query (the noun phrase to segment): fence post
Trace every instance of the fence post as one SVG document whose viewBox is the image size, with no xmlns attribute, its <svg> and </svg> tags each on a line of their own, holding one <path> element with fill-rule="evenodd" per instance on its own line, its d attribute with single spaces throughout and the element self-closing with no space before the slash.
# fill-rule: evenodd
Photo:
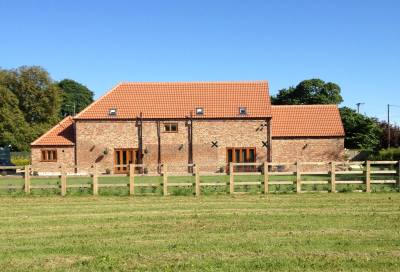
<svg viewBox="0 0 400 272">
<path fill-rule="evenodd" d="M 65 196 L 66 194 L 67 182 L 67 178 L 65 168 L 64 166 L 61 166 L 61 196 Z"/>
<path fill-rule="evenodd" d="M 93 191 L 93 195 L 98 195 L 98 179 L 97 166 L 98 165 L 94 164 L 93 169 L 93 182 L 92 187 Z"/>
<path fill-rule="evenodd" d="M 269 191 L 269 175 L 268 162 L 264 162 L 264 194 L 267 194 Z"/>
<path fill-rule="evenodd" d="M 167 170 L 167 166 L 165 163 L 163 166 L 163 195 L 166 196 L 168 195 L 168 183 Z"/>
<path fill-rule="evenodd" d="M 366 169 L 365 174 L 366 188 L 366 192 L 369 193 L 371 192 L 371 163 L 370 161 L 366 161 Z"/>
<path fill-rule="evenodd" d="M 30 165 L 25 165 L 24 170 L 25 171 L 24 176 L 24 180 L 25 184 L 24 189 L 25 187 L 25 192 L 26 194 L 30 194 Z"/>
<path fill-rule="evenodd" d="M 331 172 L 330 170 L 331 174 L 331 193 L 336 193 L 336 164 L 335 162 L 331 162 Z"/>
<path fill-rule="evenodd" d="M 134 191 L 135 177 L 135 166 L 134 164 L 130 164 L 129 169 L 129 193 L 130 195 L 134 195 Z"/>
<path fill-rule="evenodd" d="M 200 179 L 199 166 L 197 163 L 195 166 L 195 194 L 196 196 L 200 196 L 201 192 L 200 183 Z"/>
<path fill-rule="evenodd" d="M 298 161 L 296 161 L 296 192 L 299 193 L 301 192 L 301 171 L 300 173 L 301 169 L 300 162 Z"/>
<path fill-rule="evenodd" d="M 400 188 L 400 160 L 398 161 L 397 170 L 397 184 L 399 190 Z"/>
<path fill-rule="evenodd" d="M 230 193 L 230 194 L 234 194 L 234 170 L 233 163 L 231 162 L 229 167 L 230 167 L 229 177 Z"/>
</svg>

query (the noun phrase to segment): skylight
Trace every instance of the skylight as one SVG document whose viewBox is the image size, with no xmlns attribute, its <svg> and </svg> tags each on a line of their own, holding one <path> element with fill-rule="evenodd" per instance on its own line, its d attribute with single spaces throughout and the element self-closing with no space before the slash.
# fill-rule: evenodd
<svg viewBox="0 0 400 272">
<path fill-rule="evenodd" d="M 204 112 L 203 108 L 196 108 L 196 115 L 203 115 L 204 113 Z"/>
<path fill-rule="evenodd" d="M 247 110 L 246 107 L 239 107 L 239 114 L 242 115 L 246 115 L 247 114 Z"/>
<path fill-rule="evenodd" d="M 109 109 L 109 115 L 112 116 L 118 115 L 117 114 L 117 109 L 116 108 L 113 108 Z"/>
</svg>

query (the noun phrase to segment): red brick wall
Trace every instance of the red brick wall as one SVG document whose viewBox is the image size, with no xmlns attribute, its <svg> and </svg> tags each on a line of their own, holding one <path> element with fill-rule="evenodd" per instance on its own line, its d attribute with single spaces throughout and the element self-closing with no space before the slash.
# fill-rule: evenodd
<svg viewBox="0 0 400 272">
<path fill-rule="evenodd" d="M 235 120 L 237 121 L 212 121 L 202 120 L 193 122 L 193 162 L 200 164 L 225 164 L 226 160 L 226 147 L 256 147 L 257 161 L 265 161 L 266 149 L 262 147 L 262 141 L 267 139 L 266 128 L 260 131 L 260 125 L 264 122 L 251 120 L 245 121 Z M 77 140 L 76 138 L 78 164 L 82 170 L 88 170 L 92 164 L 96 161 L 100 170 L 104 172 L 106 168 L 113 170 L 114 160 L 114 148 L 138 148 L 137 129 L 134 121 L 78 121 L 76 125 Z M 169 133 L 164 131 L 163 121 L 161 124 L 161 157 L 162 163 L 169 164 L 187 164 L 188 160 L 188 140 L 187 127 L 184 121 L 178 121 L 178 133 Z M 143 147 L 144 155 L 143 160 L 144 164 L 153 164 L 148 168 L 151 172 L 155 171 L 157 162 L 157 133 L 156 122 L 143 121 Z M 170 171 L 182 171 L 186 167 L 175 167 L 169 166 Z M 218 147 L 213 149 L 211 141 L 218 141 Z M 107 155 L 102 154 L 105 149 L 109 151 Z"/>
<path fill-rule="evenodd" d="M 40 172 L 44 173 L 49 172 L 60 172 L 60 165 L 64 166 L 69 173 L 73 173 L 74 171 L 73 165 L 75 164 L 75 156 L 74 147 L 67 146 L 65 147 L 60 146 L 56 147 L 48 146 L 42 147 L 31 147 L 31 160 L 32 170 L 40 173 Z M 57 162 L 45 162 L 41 161 L 41 149 L 57 149 Z"/>
<path fill-rule="evenodd" d="M 275 162 L 295 162 L 296 160 L 309 162 L 330 161 L 340 161 L 344 159 L 344 138 L 338 137 L 332 138 L 273 138 L 272 143 L 272 160 Z"/>
<path fill-rule="evenodd" d="M 193 122 L 193 162 L 202 165 L 224 165 L 226 161 L 226 147 L 256 147 L 256 160 L 262 162 L 266 160 L 266 148 L 261 145 L 267 138 L 266 126 L 261 130 L 262 120 L 234 120 L 230 121 L 224 120 L 201 120 Z M 79 172 L 88 172 L 92 164 L 97 163 L 100 171 L 113 170 L 114 162 L 114 148 L 138 148 L 137 129 L 134 121 L 76 121 L 76 130 L 77 162 L 79 166 Z M 344 153 L 344 138 L 274 138 L 272 144 L 272 158 L 274 162 L 315 161 L 323 161 L 342 160 Z M 168 133 L 164 131 L 163 121 L 161 124 L 161 151 L 162 163 L 171 164 L 186 164 L 188 160 L 188 147 L 187 128 L 184 121 L 178 121 L 178 133 Z M 156 169 L 158 151 L 156 122 L 144 121 L 143 126 L 143 147 L 144 155 L 143 160 L 144 164 L 152 165 L 148 170 L 153 173 Z M 59 156 L 57 163 L 40 162 L 40 148 L 32 148 L 32 164 L 46 171 L 56 165 L 64 163 L 69 165 L 74 164 L 74 152 L 72 147 L 62 148 L 57 148 Z M 186 167 L 176 167 L 176 169 L 170 168 L 170 171 L 182 171 Z M 212 141 L 218 141 L 218 147 L 212 147 Z M 215 171 L 220 167 L 214 166 L 206 169 Z M 105 149 L 108 153 L 104 154 Z"/>
<path fill-rule="evenodd" d="M 265 126 L 262 130 L 260 125 L 265 122 L 261 120 L 217 120 L 213 121 L 196 121 L 193 125 L 193 149 L 194 161 L 200 165 L 218 165 L 218 168 L 226 165 L 227 147 L 256 147 L 256 160 L 262 162 L 266 160 L 266 148 L 262 146 L 262 141 L 267 141 L 267 130 Z M 210 166 L 212 168 L 206 167 L 205 171 L 217 170 L 215 166 Z M 212 141 L 217 141 L 218 147 L 212 147 Z"/>
</svg>

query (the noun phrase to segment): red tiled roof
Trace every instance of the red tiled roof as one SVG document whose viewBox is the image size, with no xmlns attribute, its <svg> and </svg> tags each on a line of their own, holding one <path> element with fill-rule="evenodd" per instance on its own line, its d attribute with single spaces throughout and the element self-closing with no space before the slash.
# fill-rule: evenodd
<svg viewBox="0 0 400 272">
<path fill-rule="evenodd" d="M 184 118 L 188 116 L 192 113 L 194 118 L 227 118 L 244 117 L 248 118 L 261 117 L 270 117 L 271 115 L 269 94 L 267 81 L 254 81 L 250 82 L 208 82 L 148 83 L 121 83 L 108 92 L 77 115 L 74 119 L 135 119 L 141 112 L 144 118 L 154 119 L 157 118 Z M 244 116 L 239 114 L 239 107 L 246 107 L 248 114 Z M 196 108 L 204 108 L 204 115 L 196 115 Z M 118 111 L 115 116 L 109 116 L 109 110 L 114 108 Z"/>
<path fill-rule="evenodd" d="M 317 137 L 338 136 L 342 137 L 345 135 L 343 126 L 338 108 L 336 105 L 284 105 L 280 106 L 272 106 L 272 137 Z"/>
<path fill-rule="evenodd" d="M 74 145 L 75 141 L 74 122 L 71 116 L 68 116 L 36 140 L 30 144 L 33 146 L 50 145 Z"/>
</svg>

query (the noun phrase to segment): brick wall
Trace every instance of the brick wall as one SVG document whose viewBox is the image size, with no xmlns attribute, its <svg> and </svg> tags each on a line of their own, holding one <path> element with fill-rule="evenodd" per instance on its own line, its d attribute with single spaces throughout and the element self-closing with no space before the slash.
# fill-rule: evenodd
<svg viewBox="0 0 400 272">
<path fill-rule="evenodd" d="M 266 160 L 266 148 L 262 146 L 262 141 L 267 141 L 267 130 L 265 126 L 262 130 L 261 126 L 264 122 L 260 120 L 217 120 L 215 121 L 198 121 L 193 123 L 193 150 L 194 162 L 195 162 L 201 165 L 210 165 L 211 169 L 206 167 L 205 171 L 211 171 L 217 167 L 211 166 L 218 164 L 218 168 L 226 165 L 227 147 L 256 147 L 256 160 L 262 162 Z M 212 147 L 212 142 L 218 141 L 218 147 Z"/>
<path fill-rule="evenodd" d="M 273 138 L 272 143 L 273 147 L 272 152 L 272 157 L 274 162 L 285 162 L 306 161 L 310 162 L 321 161 L 341 161 L 344 157 L 344 138 L 336 138 L 278 138 L 280 139 Z"/>
<path fill-rule="evenodd" d="M 212 165 L 203 171 L 216 171 L 226 163 L 226 147 L 256 147 L 256 160 L 262 162 L 266 160 L 266 148 L 262 146 L 262 141 L 267 140 L 267 127 L 262 128 L 263 121 L 257 120 L 194 120 L 193 125 L 193 162 L 202 165 Z M 77 161 L 81 171 L 87 171 L 93 163 L 97 163 L 100 171 L 113 170 L 114 162 L 114 148 L 138 148 L 137 128 L 134 121 L 77 121 L 76 126 Z M 323 161 L 342 160 L 344 153 L 344 138 L 273 138 L 272 160 L 276 162 L 313 161 Z M 178 133 L 169 133 L 164 131 L 163 121 L 161 124 L 161 163 L 170 164 L 169 171 L 176 172 L 184 171 L 186 168 L 182 166 L 173 168 L 172 164 L 186 164 L 188 160 L 188 140 L 187 127 L 184 121 L 178 121 Z M 143 149 L 144 155 L 143 160 L 144 164 L 151 165 L 148 172 L 156 172 L 158 150 L 156 121 L 143 121 Z M 212 141 L 217 141 L 218 147 L 212 147 Z M 105 149 L 108 153 L 104 154 Z"/>
<path fill-rule="evenodd" d="M 74 161 L 75 156 L 74 147 L 67 146 L 63 147 L 51 147 L 48 146 L 44 147 L 31 147 L 31 164 L 34 171 L 41 173 L 56 172 L 60 172 L 60 165 L 64 166 L 67 172 L 71 173 L 75 172 L 73 166 L 75 163 L 75 159 Z M 45 162 L 41 161 L 41 151 L 44 149 L 53 149 L 57 150 L 57 162 Z"/>
<path fill-rule="evenodd" d="M 213 165 L 226 163 L 226 147 L 256 147 L 257 161 L 264 161 L 266 156 L 266 149 L 262 147 L 262 141 L 267 139 L 266 128 L 259 130 L 263 121 L 256 121 L 252 120 L 246 121 L 237 120 L 233 121 L 212 121 L 202 120 L 193 122 L 193 160 L 195 163 Z M 113 171 L 114 159 L 114 148 L 138 148 L 137 128 L 134 121 L 78 121 L 76 124 L 77 161 L 82 170 L 87 171 L 94 162 L 97 163 L 100 171 L 104 171 L 108 168 Z M 187 127 L 184 121 L 178 121 L 178 132 L 174 133 L 165 132 L 163 122 L 161 122 L 161 157 L 162 163 L 169 164 L 187 164 L 188 160 L 188 140 Z M 144 155 L 143 160 L 144 164 L 157 164 L 157 156 L 158 152 L 157 139 L 157 131 L 156 122 L 152 121 L 143 121 L 143 149 Z M 169 166 L 170 171 L 183 171 L 186 167 L 177 167 Z M 212 141 L 218 141 L 218 147 L 212 147 Z M 148 168 L 152 173 L 156 168 L 155 166 Z M 108 154 L 104 155 L 104 150 L 108 150 Z"/>
<path fill-rule="evenodd" d="M 137 133 L 137 129 L 134 121 L 76 121 L 76 136 L 77 158 L 77 162 L 80 172 L 86 172 L 90 170 L 91 166 L 95 163 L 97 163 L 99 171 L 105 172 L 107 168 L 113 171 L 114 159 L 114 148 L 137 148 L 138 144 Z"/>
</svg>

